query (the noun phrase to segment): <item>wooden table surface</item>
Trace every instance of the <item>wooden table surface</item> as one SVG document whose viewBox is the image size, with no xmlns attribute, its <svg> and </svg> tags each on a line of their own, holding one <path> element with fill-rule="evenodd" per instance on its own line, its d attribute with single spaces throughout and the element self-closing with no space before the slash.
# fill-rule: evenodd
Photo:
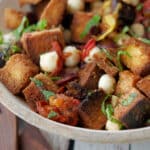
<svg viewBox="0 0 150 150">
<path fill-rule="evenodd" d="M 10 112 L 0 104 L 0 150 L 150 150 L 150 142 L 148 141 L 137 143 L 127 144 L 113 144 L 87 143 L 79 141 L 75 141 L 67 139 L 66 138 L 54 135 L 51 135 L 34 127 L 31 126 L 23 121 L 19 119 Z"/>
</svg>

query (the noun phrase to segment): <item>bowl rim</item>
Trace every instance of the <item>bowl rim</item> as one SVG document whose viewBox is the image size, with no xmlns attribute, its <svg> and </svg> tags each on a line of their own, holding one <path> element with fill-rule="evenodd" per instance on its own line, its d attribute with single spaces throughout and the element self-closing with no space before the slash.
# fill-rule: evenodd
<svg viewBox="0 0 150 150">
<path fill-rule="evenodd" d="M 47 119 L 41 116 L 30 109 L 25 102 L 18 97 L 13 95 L 0 81 L 0 101 L 3 105 L 17 116 L 30 124 L 47 132 L 59 135 L 61 135 L 67 138 L 84 141 L 89 142 L 111 143 L 123 143 L 139 141 L 148 140 L 150 139 L 150 127 L 146 127 L 134 129 L 116 131 L 96 130 L 87 129 L 79 127 L 75 127 L 63 124 L 50 120 Z"/>
</svg>

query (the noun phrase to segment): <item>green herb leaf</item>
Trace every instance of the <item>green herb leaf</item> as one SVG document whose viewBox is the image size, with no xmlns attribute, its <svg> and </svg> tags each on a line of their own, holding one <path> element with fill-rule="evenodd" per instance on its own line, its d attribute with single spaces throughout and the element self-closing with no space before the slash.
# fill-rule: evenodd
<svg viewBox="0 0 150 150">
<path fill-rule="evenodd" d="M 106 110 L 106 104 L 105 104 L 107 100 L 112 96 L 108 94 L 109 95 L 106 95 L 101 105 L 101 110 L 103 113 L 103 114 L 107 115 Z"/>
<path fill-rule="evenodd" d="M 47 20 L 43 19 L 44 20 L 40 20 L 37 24 L 36 26 L 36 30 L 40 30 L 40 31 L 45 29 L 47 26 Z"/>
<path fill-rule="evenodd" d="M 46 100 L 50 100 L 49 99 L 51 96 L 55 96 L 55 93 L 51 91 L 43 90 L 41 90 L 41 91 L 44 96 Z"/>
<path fill-rule="evenodd" d="M 3 44 L 3 34 L 0 30 L 0 44 Z"/>
<path fill-rule="evenodd" d="M 147 44 L 150 44 L 150 40 L 145 38 L 138 38 L 139 40 Z"/>
<path fill-rule="evenodd" d="M 16 53 L 21 51 L 20 47 L 19 47 L 16 45 L 12 45 L 11 47 L 12 53 Z"/>
<path fill-rule="evenodd" d="M 57 76 L 53 76 L 55 77 L 51 77 L 52 82 L 53 81 L 57 81 L 61 79 L 61 77 Z"/>
<path fill-rule="evenodd" d="M 108 59 L 113 60 L 113 58 L 109 51 L 105 48 L 101 48 L 100 50 L 105 53 Z"/>
<path fill-rule="evenodd" d="M 107 104 L 109 105 L 106 105 L 106 115 L 109 120 L 111 120 L 112 117 L 114 112 L 113 108 L 111 104 Z"/>
<path fill-rule="evenodd" d="M 24 30 L 28 25 L 29 27 L 29 21 L 27 17 L 25 15 L 25 18 L 24 16 L 20 25 L 17 29 L 13 31 L 13 33 L 16 37 L 18 39 L 19 41 L 19 39 L 22 35 L 24 31 Z"/>
<path fill-rule="evenodd" d="M 145 122 L 148 124 L 150 124 L 150 119 L 149 119 Z"/>
<path fill-rule="evenodd" d="M 98 25 L 101 19 L 102 18 L 98 15 L 94 15 L 89 21 L 86 25 L 85 29 L 84 30 L 81 34 L 80 37 L 83 39 L 87 34 L 88 36 L 88 32 L 89 33 L 91 28 Z"/>
<path fill-rule="evenodd" d="M 142 10 L 143 6 L 142 2 L 141 4 L 140 2 L 136 7 L 137 12 L 138 11 Z"/>
<path fill-rule="evenodd" d="M 129 32 L 130 28 L 128 26 L 124 26 L 124 28 L 123 28 L 121 33 L 123 34 L 127 34 L 125 33 Z"/>
<path fill-rule="evenodd" d="M 117 60 L 118 66 L 120 71 L 123 71 L 123 67 L 121 63 L 121 55 L 125 55 L 129 57 L 131 57 L 131 55 L 126 51 L 119 50 L 117 53 Z"/>
<path fill-rule="evenodd" d="M 137 95 L 137 93 L 131 93 L 128 98 L 123 100 L 121 103 L 123 106 L 127 106 L 131 104 L 136 97 Z"/>
<path fill-rule="evenodd" d="M 53 111 L 52 111 L 48 114 L 48 118 L 51 119 L 57 116 L 59 114 L 57 112 Z"/>
<path fill-rule="evenodd" d="M 43 82 L 42 82 L 39 80 L 35 78 L 30 78 L 31 81 L 35 83 L 34 84 L 38 87 L 42 87 L 43 86 Z"/>
<path fill-rule="evenodd" d="M 38 31 L 39 30 L 40 31 L 45 29 L 47 25 L 47 21 L 45 20 L 41 20 L 36 24 L 31 25 L 24 29 L 24 32 L 29 32 Z"/>
</svg>

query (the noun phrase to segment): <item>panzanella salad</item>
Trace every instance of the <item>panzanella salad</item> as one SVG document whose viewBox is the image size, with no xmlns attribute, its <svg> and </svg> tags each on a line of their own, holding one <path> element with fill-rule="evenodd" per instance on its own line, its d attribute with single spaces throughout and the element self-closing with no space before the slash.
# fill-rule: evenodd
<svg viewBox="0 0 150 150">
<path fill-rule="evenodd" d="M 103 130 L 118 130 L 144 127 L 150 125 L 150 0 L 18 0 L 21 7 L 29 4 L 32 8 L 30 12 L 23 12 L 9 8 L 5 8 L 4 15 L 6 27 L 12 30 L 5 35 L 2 30 L 0 33 L 0 81 L 15 95 L 22 96 L 31 109 L 46 118 L 61 123 L 85 128 Z"/>
</svg>

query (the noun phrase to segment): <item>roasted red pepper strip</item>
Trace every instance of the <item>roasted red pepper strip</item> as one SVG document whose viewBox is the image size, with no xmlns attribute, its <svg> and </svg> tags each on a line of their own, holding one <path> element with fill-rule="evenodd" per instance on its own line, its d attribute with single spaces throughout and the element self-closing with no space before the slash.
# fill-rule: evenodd
<svg viewBox="0 0 150 150">
<path fill-rule="evenodd" d="M 63 56 L 62 49 L 60 45 L 57 41 L 53 41 L 55 42 L 52 42 L 52 50 L 55 50 L 57 53 L 59 57 L 57 64 L 57 69 L 51 74 L 56 75 L 62 70 L 63 66 Z"/>
<path fill-rule="evenodd" d="M 96 40 L 92 38 L 92 39 L 89 40 L 84 47 L 82 53 L 82 59 L 83 61 L 85 57 L 89 55 L 90 51 L 90 49 L 91 51 L 93 47 L 94 48 L 96 44 Z"/>
</svg>

